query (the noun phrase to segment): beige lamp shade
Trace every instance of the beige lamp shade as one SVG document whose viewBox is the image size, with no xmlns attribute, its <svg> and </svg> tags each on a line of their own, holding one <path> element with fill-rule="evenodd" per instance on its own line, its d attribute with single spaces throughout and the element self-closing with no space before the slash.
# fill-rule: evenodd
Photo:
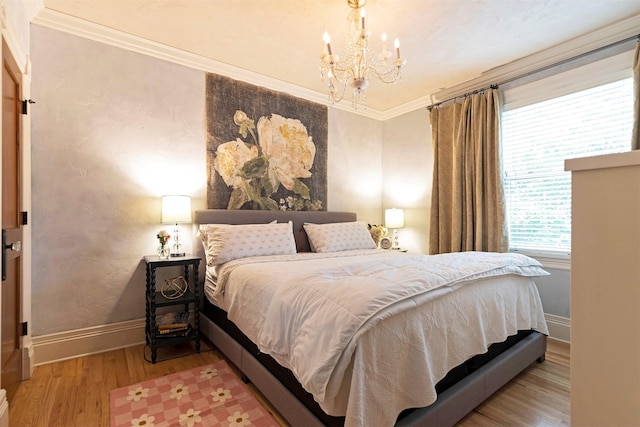
<svg viewBox="0 0 640 427">
<path fill-rule="evenodd" d="M 385 209 L 385 226 L 391 229 L 404 228 L 404 214 L 403 209 L 391 208 L 393 209 Z"/>
<path fill-rule="evenodd" d="M 187 223 L 191 223 L 192 219 L 191 204 L 191 200 L 190 196 L 180 195 L 167 195 L 162 197 L 162 205 L 161 222 L 169 224 Z"/>
</svg>

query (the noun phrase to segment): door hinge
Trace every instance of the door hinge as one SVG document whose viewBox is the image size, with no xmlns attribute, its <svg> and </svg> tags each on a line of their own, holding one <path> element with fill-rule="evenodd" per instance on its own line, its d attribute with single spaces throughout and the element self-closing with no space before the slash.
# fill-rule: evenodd
<svg viewBox="0 0 640 427">
<path fill-rule="evenodd" d="M 22 336 L 24 336 L 28 335 L 28 322 L 24 322 L 21 324 L 22 328 Z"/>
<path fill-rule="evenodd" d="M 28 98 L 28 100 L 23 100 L 22 103 L 22 113 L 23 115 L 27 115 L 28 113 L 28 104 L 32 104 L 36 102 Z"/>
<path fill-rule="evenodd" d="M 28 225 L 28 212 L 26 211 L 22 211 L 21 213 L 20 211 L 21 217 L 21 224 L 24 225 Z"/>
</svg>

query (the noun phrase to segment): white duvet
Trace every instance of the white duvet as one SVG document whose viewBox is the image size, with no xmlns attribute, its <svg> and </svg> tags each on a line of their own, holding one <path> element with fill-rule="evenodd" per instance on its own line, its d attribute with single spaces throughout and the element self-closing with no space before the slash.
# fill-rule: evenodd
<svg viewBox="0 0 640 427">
<path fill-rule="evenodd" d="M 264 352 L 292 371 L 302 385 L 329 415 L 346 416 L 347 426 L 393 425 L 398 414 L 405 408 L 426 406 L 436 400 L 435 385 L 449 370 L 476 354 L 484 353 L 491 343 L 502 341 L 520 329 L 532 329 L 548 334 L 538 294 L 531 277 L 547 274 L 536 260 L 520 255 L 471 252 L 426 256 L 374 250 L 323 254 L 303 254 L 248 258 L 227 263 L 217 269 L 215 285 L 209 284 L 205 289 L 210 300 L 228 312 L 229 318 Z"/>
</svg>

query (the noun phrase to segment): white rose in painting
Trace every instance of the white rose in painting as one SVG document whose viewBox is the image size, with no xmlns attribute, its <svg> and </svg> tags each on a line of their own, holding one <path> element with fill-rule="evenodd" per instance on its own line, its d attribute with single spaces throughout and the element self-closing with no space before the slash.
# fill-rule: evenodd
<svg viewBox="0 0 640 427">
<path fill-rule="evenodd" d="M 246 113 L 241 110 L 236 110 L 236 111 L 233 118 L 235 124 L 240 126 L 241 125 L 246 121 L 248 120 L 248 115 L 247 117 Z"/>
<path fill-rule="evenodd" d="M 274 189 L 277 189 L 280 183 L 289 190 L 293 190 L 294 186 L 293 178 L 308 178 L 312 175 L 310 170 L 313 165 L 316 150 L 312 138 L 308 135 L 307 130 L 300 120 L 287 118 L 272 113 L 270 120 L 265 117 L 260 118 L 257 125 L 259 145 L 269 162 L 269 177 Z"/>
<path fill-rule="evenodd" d="M 318 210 L 322 209 L 322 202 L 312 199 L 310 187 L 301 179 L 310 178 L 316 152 L 316 147 L 306 128 L 300 120 L 288 118 L 275 114 L 268 117 L 260 117 L 257 125 L 243 110 L 236 110 L 232 118 L 242 138 L 224 143 L 217 147 L 212 166 L 228 187 L 232 187 L 227 206 L 228 209 L 240 209 L 249 201 L 252 209 Z M 292 196 L 286 196 L 286 202 L 278 204 L 272 196 L 279 191 L 283 192 L 289 190 Z M 252 137 L 253 143 L 245 142 L 248 136 Z"/>
<path fill-rule="evenodd" d="M 238 138 L 234 141 L 230 141 L 222 144 L 217 148 L 214 163 L 214 168 L 220 175 L 228 186 L 235 188 L 241 185 L 242 179 L 239 174 L 240 171 L 245 162 L 258 156 L 258 148 L 254 145 L 249 146 Z"/>
</svg>

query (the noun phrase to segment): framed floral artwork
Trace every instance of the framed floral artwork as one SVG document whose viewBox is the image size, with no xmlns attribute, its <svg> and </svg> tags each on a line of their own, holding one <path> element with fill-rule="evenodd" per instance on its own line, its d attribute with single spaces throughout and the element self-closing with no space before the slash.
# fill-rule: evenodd
<svg viewBox="0 0 640 427">
<path fill-rule="evenodd" d="M 327 200 L 327 106 L 300 99 L 287 94 L 252 85 L 208 72 L 206 81 L 207 167 L 208 171 L 207 204 L 209 209 L 310 210 L 326 210 Z"/>
</svg>

